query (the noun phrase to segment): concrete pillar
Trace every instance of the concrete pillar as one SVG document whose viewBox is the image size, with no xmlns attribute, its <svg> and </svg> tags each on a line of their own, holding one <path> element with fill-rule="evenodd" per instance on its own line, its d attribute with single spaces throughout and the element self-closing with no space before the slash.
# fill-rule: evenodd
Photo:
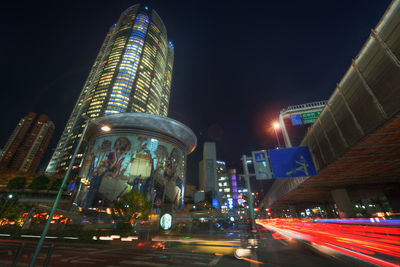
<svg viewBox="0 0 400 267">
<path fill-rule="evenodd" d="M 298 217 L 297 214 L 296 210 L 296 206 L 292 205 L 290 205 L 289 208 L 289 212 L 292 218 L 296 218 Z"/>
<path fill-rule="evenodd" d="M 333 210 L 334 209 L 333 205 L 328 203 L 328 204 L 325 205 L 325 209 L 327 217 L 328 218 L 337 218 L 337 216 Z"/>
<path fill-rule="evenodd" d="M 355 213 L 353 205 L 349 197 L 346 189 L 336 189 L 331 191 L 331 194 L 336 204 L 339 211 L 339 214 L 340 218 L 351 218 L 355 217 Z"/>
<path fill-rule="evenodd" d="M 389 188 L 387 188 L 384 192 L 386 197 L 393 212 L 396 213 L 400 212 L 400 187 L 398 186 L 393 186 Z"/>
</svg>

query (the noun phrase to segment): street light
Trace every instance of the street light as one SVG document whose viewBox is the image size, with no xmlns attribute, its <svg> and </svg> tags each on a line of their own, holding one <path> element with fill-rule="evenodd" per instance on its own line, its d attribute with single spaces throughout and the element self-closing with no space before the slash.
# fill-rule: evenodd
<svg viewBox="0 0 400 267">
<path fill-rule="evenodd" d="M 86 116 L 81 116 L 86 119 L 86 122 L 83 131 L 81 135 L 77 146 L 72 157 L 70 162 L 66 173 L 64 177 L 58 193 L 53 205 L 50 213 L 45 225 L 39 241 L 37 245 L 34 253 L 30 262 L 29 267 L 34 267 L 37 257 L 40 251 L 46 235 L 47 235 L 48 229 L 50 225 L 59 200 L 61 196 L 67 180 L 72 168 L 74 162 L 78 151 L 80 147 L 88 127 L 90 120 L 91 119 Z M 97 125 L 101 126 L 100 130 L 107 132 L 111 130 L 112 129 L 108 126 L 104 125 L 100 125 L 99 123 L 93 122 Z"/>
<path fill-rule="evenodd" d="M 273 126 L 275 133 L 278 145 L 278 147 L 280 147 L 280 143 L 279 138 L 277 132 L 277 130 L 281 129 L 280 128 L 280 124 L 278 122 L 274 122 L 272 126 Z"/>
<path fill-rule="evenodd" d="M 105 125 L 100 128 L 103 132 L 107 132 L 111 131 L 111 128 L 109 126 Z"/>
</svg>

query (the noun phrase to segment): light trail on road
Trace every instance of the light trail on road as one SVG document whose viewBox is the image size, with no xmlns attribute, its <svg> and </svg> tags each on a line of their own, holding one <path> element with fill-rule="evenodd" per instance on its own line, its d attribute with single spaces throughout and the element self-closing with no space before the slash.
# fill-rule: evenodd
<svg viewBox="0 0 400 267">
<path fill-rule="evenodd" d="M 400 266 L 400 228 L 387 227 L 387 222 L 381 226 L 378 222 L 373 225 L 363 225 L 345 224 L 345 220 L 341 222 L 335 218 L 335 222 L 313 220 L 307 219 L 266 219 L 264 220 L 256 220 L 256 223 L 271 231 L 278 233 L 278 235 L 274 234 L 273 237 L 277 239 L 299 239 L 307 241 L 314 245 L 320 246 L 371 263 L 381 266 Z"/>
</svg>

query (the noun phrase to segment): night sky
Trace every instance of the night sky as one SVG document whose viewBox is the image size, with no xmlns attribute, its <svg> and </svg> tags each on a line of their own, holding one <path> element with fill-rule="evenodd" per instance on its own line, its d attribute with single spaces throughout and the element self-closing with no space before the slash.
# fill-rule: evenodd
<svg viewBox="0 0 400 267">
<path fill-rule="evenodd" d="M 202 156 L 202 142 L 214 140 L 217 144 L 217 159 L 226 161 L 229 167 L 239 168 L 241 155 L 252 151 L 276 146 L 276 138 L 270 128 L 271 122 L 278 118 L 279 111 L 286 106 L 328 99 L 331 94 L 370 34 L 391 2 L 390 0 L 368 1 L 364 0 L 316 1 L 245 1 L 241 3 L 232 1 L 120 1 L 10 1 L 2 7 L 1 23 L 2 35 L 0 45 L 2 53 L 1 76 L 1 104 L 2 124 L 0 136 L 0 148 L 4 145 L 19 120 L 30 111 L 47 114 L 55 123 L 56 131 L 40 168 L 46 167 L 102 43 L 109 28 L 129 6 L 138 3 L 146 4 L 156 10 L 166 25 L 169 39 L 175 44 L 175 58 L 169 116 L 188 125 L 197 135 L 199 143 L 197 148 L 188 159 L 188 182 L 197 185 L 198 173 L 198 162 Z"/>
</svg>

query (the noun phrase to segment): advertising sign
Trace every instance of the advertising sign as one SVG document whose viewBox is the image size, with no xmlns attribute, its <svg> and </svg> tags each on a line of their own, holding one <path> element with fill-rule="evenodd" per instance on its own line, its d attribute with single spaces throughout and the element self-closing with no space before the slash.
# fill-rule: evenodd
<svg viewBox="0 0 400 267">
<path fill-rule="evenodd" d="M 170 214 L 166 213 L 161 217 L 160 221 L 160 225 L 163 230 L 169 230 L 171 228 L 172 224 L 172 216 Z"/>
<path fill-rule="evenodd" d="M 301 114 L 301 117 L 304 124 L 310 124 L 314 122 L 318 117 L 321 112 L 322 111 L 317 111 L 313 112 L 310 112 Z"/>
<path fill-rule="evenodd" d="M 268 150 L 269 158 L 270 156 L 271 167 L 273 174 L 274 178 L 302 177 L 317 176 L 317 172 L 308 147 L 293 147 L 289 148 Z"/>
<path fill-rule="evenodd" d="M 253 151 L 252 154 L 254 166 L 256 177 L 257 180 L 261 180 L 272 179 L 272 174 L 268 158 L 267 153 L 266 151 Z"/>
<path fill-rule="evenodd" d="M 228 198 L 227 200 L 228 206 L 229 209 L 233 209 L 234 205 L 233 203 L 233 199 L 232 198 Z"/>
</svg>

